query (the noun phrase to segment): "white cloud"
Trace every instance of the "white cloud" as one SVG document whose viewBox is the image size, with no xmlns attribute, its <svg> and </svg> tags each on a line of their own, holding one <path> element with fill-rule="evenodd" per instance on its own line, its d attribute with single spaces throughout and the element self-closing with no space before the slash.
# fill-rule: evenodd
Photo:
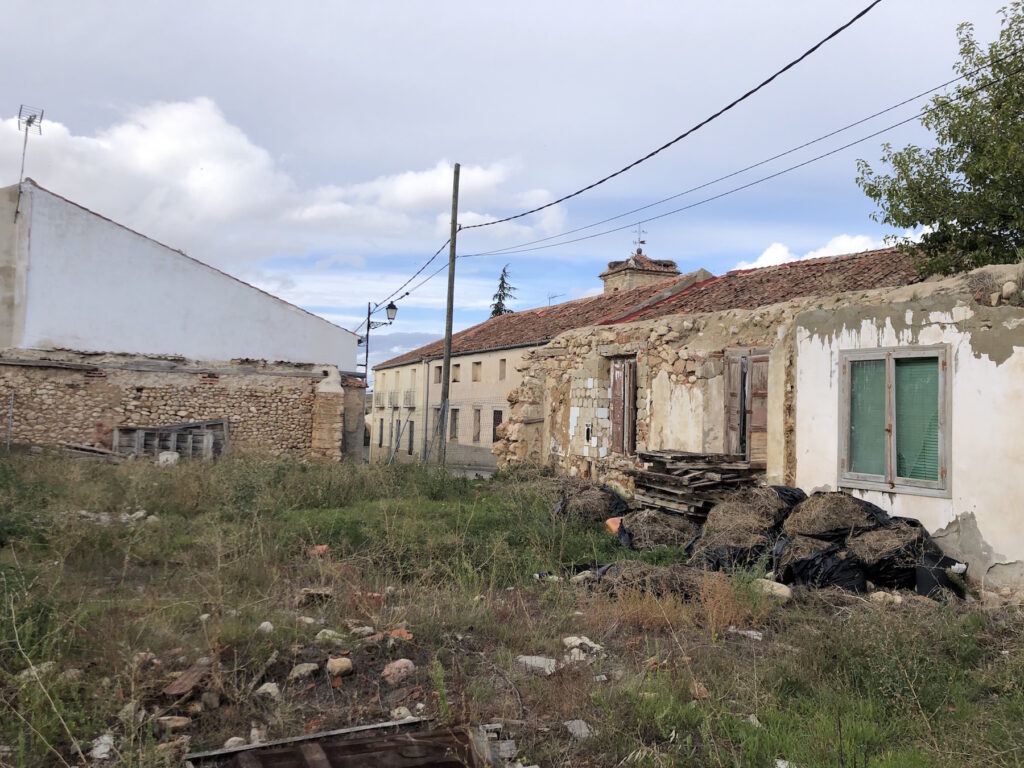
<svg viewBox="0 0 1024 768">
<path fill-rule="evenodd" d="M 453 166 L 445 159 L 424 170 L 410 170 L 350 183 L 301 188 L 266 149 L 254 143 L 210 98 L 199 98 L 188 101 L 155 103 L 129 110 L 116 123 L 89 135 L 77 135 L 63 123 L 46 121 L 41 136 L 31 136 L 25 172 L 42 186 L 143 233 L 219 267 L 253 265 L 272 257 L 327 253 L 317 267 L 361 267 L 366 255 L 424 250 L 424 243 L 447 235 Z M 541 194 L 534 190 L 524 193 L 509 189 L 517 169 L 511 160 L 461 167 L 460 198 L 464 203 L 463 221 L 478 221 L 474 206 L 514 209 Z M 15 117 L 0 121 L 0 170 L 9 169 L 12 181 L 20 162 L 21 140 Z M 558 225 L 558 217 L 543 217 L 515 232 L 529 237 Z"/>
<path fill-rule="evenodd" d="M 742 261 L 735 267 L 739 269 L 760 268 L 795 261 L 860 252 L 885 247 L 885 242 L 876 240 L 866 235 L 854 235 L 842 234 L 832 238 L 823 246 L 800 255 L 795 253 L 784 243 L 775 242 L 768 246 L 757 259 L 751 262 Z"/>
</svg>

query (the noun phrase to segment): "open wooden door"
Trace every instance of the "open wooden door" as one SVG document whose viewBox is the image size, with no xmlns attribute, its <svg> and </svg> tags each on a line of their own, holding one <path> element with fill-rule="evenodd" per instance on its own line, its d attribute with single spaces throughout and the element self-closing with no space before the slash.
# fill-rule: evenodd
<svg viewBox="0 0 1024 768">
<path fill-rule="evenodd" d="M 747 363 L 746 410 L 746 442 L 748 459 L 752 464 L 766 465 L 767 457 L 767 406 L 768 384 L 768 354 L 749 356 Z"/>
</svg>

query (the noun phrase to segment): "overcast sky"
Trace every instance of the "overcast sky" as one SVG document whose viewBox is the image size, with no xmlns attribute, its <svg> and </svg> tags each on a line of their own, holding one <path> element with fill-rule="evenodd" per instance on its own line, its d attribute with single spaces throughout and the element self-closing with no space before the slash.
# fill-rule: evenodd
<svg viewBox="0 0 1024 768">
<path fill-rule="evenodd" d="M 21 102 L 46 108 L 43 136 L 31 138 L 25 173 L 43 186 L 348 327 L 364 319 L 367 301 L 384 299 L 447 238 L 453 161 L 461 162 L 460 220 L 464 225 L 501 217 L 561 196 L 645 154 L 727 103 L 854 15 L 868 0 L 736 0 L 726 3 L 521 0 L 515 3 L 447 2 L 124 2 L 36 0 L 5 6 L 6 62 L 0 73 L 0 184 L 17 181 L 21 144 L 14 117 Z M 957 24 L 968 19 L 986 42 L 998 34 L 1000 0 L 887 0 L 802 64 L 723 117 L 635 170 L 575 200 L 526 219 L 461 234 L 458 253 L 471 254 L 558 234 L 669 196 L 826 133 L 953 77 Z M 869 219 L 873 207 L 854 183 L 856 158 L 877 159 L 881 137 L 772 181 L 644 226 L 649 255 L 676 260 L 683 271 L 704 267 L 718 274 L 736 266 L 872 248 L 889 232 Z M 502 266 L 508 262 L 520 309 L 595 293 L 605 264 L 632 251 L 635 234 L 627 231 L 530 253 L 460 259 L 457 268 L 456 328 L 484 319 Z M 401 301 L 397 323 L 375 334 L 375 352 L 387 357 L 444 330 L 444 273 Z M 921 100 L 800 153 L 583 235 L 691 203 L 846 143 L 920 111 Z M 929 140 L 915 123 L 885 134 L 895 145 Z"/>
</svg>

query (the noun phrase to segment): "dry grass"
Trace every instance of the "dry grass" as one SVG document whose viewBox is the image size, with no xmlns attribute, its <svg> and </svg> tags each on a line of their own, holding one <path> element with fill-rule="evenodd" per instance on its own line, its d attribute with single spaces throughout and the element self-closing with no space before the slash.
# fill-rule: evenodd
<svg viewBox="0 0 1024 768">
<path fill-rule="evenodd" d="M 791 536 L 803 535 L 823 538 L 840 537 L 845 534 L 877 526 L 877 522 L 864 504 L 846 493 L 836 492 L 815 494 L 796 506 L 791 514 L 787 517 L 783 526 L 785 533 Z"/>
</svg>

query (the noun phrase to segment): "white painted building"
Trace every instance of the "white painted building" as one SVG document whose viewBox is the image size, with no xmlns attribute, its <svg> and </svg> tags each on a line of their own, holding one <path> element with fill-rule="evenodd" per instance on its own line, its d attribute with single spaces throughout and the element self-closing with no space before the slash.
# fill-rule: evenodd
<svg viewBox="0 0 1024 768">
<path fill-rule="evenodd" d="M 356 371 L 356 335 L 285 301 L 28 182 L 0 189 L 0 348 L 55 349 L 147 355 L 173 355 L 195 360 L 245 359 L 334 365 L 343 372 Z"/>
</svg>

